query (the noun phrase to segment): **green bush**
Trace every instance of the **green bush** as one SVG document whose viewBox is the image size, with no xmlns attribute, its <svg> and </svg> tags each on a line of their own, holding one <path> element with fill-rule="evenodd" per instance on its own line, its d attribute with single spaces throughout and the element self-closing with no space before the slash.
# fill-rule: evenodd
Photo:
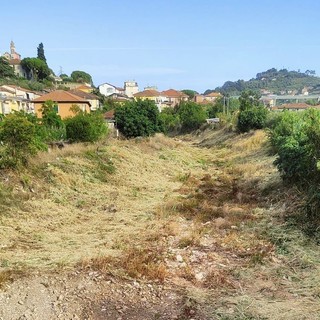
<svg viewBox="0 0 320 320">
<path fill-rule="evenodd" d="M 254 107 L 251 109 L 240 111 L 238 117 L 237 127 L 240 132 L 247 132 L 251 130 L 264 128 L 265 126 L 266 121 L 268 112 L 266 108 L 262 106 L 257 106 L 259 107 Z"/>
<path fill-rule="evenodd" d="M 0 123 L 0 140 L 3 146 L 0 150 L 0 168 L 15 168 L 21 165 L 26 165 L 29 157 L 37 153 L 38 150 L 46 148 L 44 145 L 36 134 L 36 125 L 30 121 L 21 113 L 14 113 L 6 116 Z"/>
<path fill-rule="evenodd" d="M 75 116 L 65 119 L 66 133 L 66 138 L 72 142 L 94 142 L 98 140 L 104 136 L 107 132 L 107 127 L 102 115 L 97 113 L 90 113 L 90 114 L 82 112 L 78 112 Z"/>
<path fill-rule="evenodd" d="M 261 129 L 265 126 L 267 118 L 268 110 L 261 104 L 260 99 L 260 95 L 252 90 L 242 92 L 239 98 L 239 102 L 240 104 L 239 109 L 240 111 L 238 116 L 237 129 L 241 132 L 247 132 L 253 129 Z"/>
<path fill-rule="evenodd" d="M 60 116 L 57 112 L 56 106 L 54 102 L 48 99 L 42 106 L 41 111 L 42 115 L 41 122 L 41 126 L 37 128 L 37 132 L 39 136 L 41 136 L 42 140 L 48 143 L 54 141 L 65 140 L 66 136 L 66 130 L 65 125 Z"/>
<path fill-rule="evenodd" d="M 163 131 L 165 134 L 172 133 L 178 133 L 181 128 L 181 124 L 179 116 L 178 116 L 173 108 L 168 108 L 170 107 L 163 109 L 159 116 Z"/>
<path fill-rule="evenodd" d="M 187 101 L 189 102 L 183 102 L 179 105 L 177 109 L 177 113 L 180 119 L 182 128 L 182 131 L 189 132 L 197 129 L 203 124 L 204 124 L 208 115 L 202 106 L 194 102 L 193 102 Z"/>
<path fill-rule="evenodd" d="M 140 100 L 136 101 L 130 101 L 126 102 L 123 106 L 116 107 L 115 112 L 115 119 L 117 127 L 119 130 L 125 137 L 130 138 L 141 136 L 149 136 L 162 131 L 160 118 L 158 109 L 154 102 L 150 100 Z"/>
<path fill-rule="evenodd" d="M 291 185 L 296 185 L 301 192 L 306 202 L 306 211 L 307 215 L 315 224 L 316 229 L 320 221 L 320 190 L 319 186 L 320 180 L 320 110 L 312 109 L 305 110 L 307 111 L 297 113 L 291 112 L 284 112 L 277 118 L 269 132 L 270 142 L 277 154 L 275 162 L 283 180 Z"/>
<path fill-rule="evenodd" d="M 274 150 L 277 154 L 277 158 L 275 162 L 283 179 L 288 182 L 302 185 L 315 183 L 320 177 L 318 168 L 320 157 L 320 110 L 310 109 L 306 111 L 297 113 L 287 111 L 282 113 L 275 122 L 272 128 L 269 129 L 269 139 Z"/>
</svg>

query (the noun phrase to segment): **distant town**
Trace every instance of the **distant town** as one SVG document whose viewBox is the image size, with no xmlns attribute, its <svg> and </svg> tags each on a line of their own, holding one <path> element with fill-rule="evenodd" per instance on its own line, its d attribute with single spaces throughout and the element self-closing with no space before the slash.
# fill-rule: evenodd
<svg viewBox="0 0 320 320">
<path fill-rule="evenodd" d="M 191 100 L 196 103 L 203 105 L 214 104 L 217 99 L 222 97 L 226 99 L 239 96 L 242 89 L 250 88 L 259 90 L 261 99 L 265 106 L 272 110 L 281 110 L 285 109 L 296 110 L 306 109 L 310 104 L 305 103 L 312 101 L 314 105 L 318 105 L 320 94 L 316 89 L 320 87 L 320 81 L 313 70 L 309 70 L 304 73 L 281 70 L 271 69 L 263 73 L 257 74 L 257 78 L 249 81 L 226 82 L 222 87 L 207 91 L 200 95 L 197 91 L 187 90 L 179 90 L 171 88 L 160 92 L 156 86 L 146 87 L 141 90 L 136 80 L 124 80 L 122 87 L 106 82 L 94 87 L 92 81 L 91 76 L 82 71 L 75 71 L 84 77 L 75 79 L 63 74 L 56 76 L 47 65 L 42 42 L 38 48 L 38 58 L 30 58 L 22 59 L 20 54 L 16 50 L 15 43 L 11 41 L 10 50 L 2 55 L 7 61 L 17 78 L 38 81 L 42 75 L 43 84 L 47 79 L 51 79 L 51 86 L 45 87 L 40 90 L 36 90 L 24 87 L 19 84 L 9 83 L 3 83 L 0 87 L 0 113 L 4 115 L 20 110 L 40 116 L 40 110 L 43 103 L 48 100 L 54 101 L 57 105 L 57 112 L 63 119 L 71 115 L 70 107 L 76 103 L 84 111 L 93 111 L 101 109 L 101 97 L 119 103 L 137 99 L 154 101 L 160 112 L 165 108 L 173 108 L 182 102 Z M 271 91 L 267 86 L 274 85 L 280 77 L 287 78 L 291 76 L 317 82 L 311 86 L 302 82 L 303 87 L 298 90 L 290 87 L 290 82 L 287 89 L 276 88 Z M 188 91 L 193 93 L 187 95 Z"/>
</svg>

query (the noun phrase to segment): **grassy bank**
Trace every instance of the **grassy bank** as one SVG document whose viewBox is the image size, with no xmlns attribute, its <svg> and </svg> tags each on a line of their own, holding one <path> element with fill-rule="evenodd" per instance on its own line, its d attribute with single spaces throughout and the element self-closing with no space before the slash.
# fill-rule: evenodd
<svg viewBox="0 0 320 320">
<path fill-rule="evenodd" d="M 300 199 L 295 190 L 283 187 L 270 155 L 266 135 L 261 131 L 240 135 L 219 131 L 206 131 L 197 136 L 185 136 L 182 140 L 170 139 L 160 135 L 149 139 L 124 141 L 112 140 L 99 144 L 87 146 L 80 144 L 38 155 L 23 173 L 1 172 L 1 220 L 0 237 L 2 245 L 0 263 L 3 281 L 13 277 L 15 273 L 25 273 L 92 269 L 122 279 L 135 279 L 165 284 L 180 294 L 183 301 L 180 313 L 182 319 L 292 319 L 315 319 L 319 311 L 320 284 L 319 263 L 320 255 L 316 243 L 302 232 L 298 225 L 290 223 L 290 218 L 300 210 Z"/>
</svg>

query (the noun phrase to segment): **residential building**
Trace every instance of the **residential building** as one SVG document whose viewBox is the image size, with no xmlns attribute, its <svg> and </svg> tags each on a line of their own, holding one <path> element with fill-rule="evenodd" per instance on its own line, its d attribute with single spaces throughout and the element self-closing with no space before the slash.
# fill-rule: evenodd
<svg viewBox="0 0 320 320">
<path fill-rule="evenodd" d="M 145 90 L 134 94 L 134 99 L 137 100 L 139 99 L 144 100 L 149 100 L 154 101 L 160 112 L 161 112 L 165 98 L 159 91 L 155 90 Z"/>
<path fill-rule="evenodd" d="M 107 111 L 104 115 L 105 121 L 107 122 L 109 130 L 110 129 L 114 129 L 115 125 L 115 113 L 114 109 Z"/>
<path fill-rule="evenodd" d="M 92 93 L 94 89 L 92 86 L 85 84 L 83 84 L 75 88 L 74 89 L 89 93 Z"/>
<path fill-rule="evenodd" d="M 161 94 L 164 98 L 164 100 L 163 104 L 168 107 L 174 107 L 183 101 L 188 101 L 189 96 L 183 93 L 183 92 L 172 89 L 168 89 L 170 90 L 162 91 Z"/>
<path fill-rule="evenodd" d="M 213 92 L 211 93 L 206 95 L 196 94 L 194 98 L 194 102 L 198 103 L 199 104 L 210 104 L 214 103 L 217 98 L 221 97 L 223 96 L 219 93 L 217 92 Z"/>
<path fill-rule="evenodd" d="M 99 88 L 100 93 L 106 96 L 107 97 L 115 93 L 121 94 L 125 94 L 125 90 L 123 88 L 117 87 L 113 85 L 108 83 L 104 83 L 104 84 L 99 85 L 98 90 Z"/>
<path fill-rule="evenodd" d="M 133 97 L 133 95 L 139 92 L 138 83 L 134 81 L 128 81 L 124 82 L 124 90 L 125 95 L 131 98 Z"/>
<path fill-rule="evenodd" d="M 206 101 L 210 102 L 212 102 L 210 103 L 215 102 L 216 99 L 222 96 L 219 92 L 213 92 L 204 96 Z"/>
<path fill-rule="evenodd" d="M 6 114 L 10 113 L 14 111 L 20 111 L 22 110 L 26 112 L 31 113 L 35 110 L 31 100 L 41 96 L 41 93 L 36 92 L 31 90 L 24 89 L 14 85 L 2 85 L 0 88 L 1 104 L 1 108 L 0 113 Z"/>
<path fill-rule="evenodd" d="M 41 118 L 41 110 L 42 106 L 46 101 L 50 100 L 54 102 L 57 109 L 57 112 L 61 117 L 63 119 L 74 116 L 75 115 L 72 109 L 73 106 L 78 106 L 82 111 L 90 113 L 91 105 L 89 101 L 76 95 L 75 95 L 68 91 L 60 90 L 56 90 L 42 96 L 33 100 L 35 113 L 37 117 Z"/>
<path fill-rule="evenodd" d="M 91 88 L 92 91 L 94 89 L 88 84 L 83 84 L 76 82 L 62 82 L 58 84 L 71 90 L 77 89 L 78 91 L 80 87 L 81 89 L 79 90 L 91 92 L 89 88 Z M 82 89 L 87 88 L 84 90 Z"/>
<path fill-rule="evenodd" d="M 114 93 L 110 95 L 109 94 L 108 99 L 110 99 L 115 102 L 119 103 L 123 103 L 122 104 L 133 99 L 134 98 L 130 98 L 126 95 L 117 93 Z"/>
<path fill-rule="evenodd" d="M 28 110 L 28 104 L 29 100 L 28 100 L 23 97 L 16 96 L 14 90 L 6 88 L 5 89 L 2 85 L 0 88 L 0 114 L 4 114 L 5 115 L 10 113 L 14 111 L 20 111 L 22 110 L 27 112 Z"/>
<path fill-rule="evenodd" d="M 90 106 L 91 111 L 95 111 L 99 109 L 100 109 L 100 104 L 99 97 L 91 93 L 86 92 L 79 90 L 70 90 L 69 92 L 77 96 L 86 100 L 90 102 L 91 108 Z"/>
</svg>

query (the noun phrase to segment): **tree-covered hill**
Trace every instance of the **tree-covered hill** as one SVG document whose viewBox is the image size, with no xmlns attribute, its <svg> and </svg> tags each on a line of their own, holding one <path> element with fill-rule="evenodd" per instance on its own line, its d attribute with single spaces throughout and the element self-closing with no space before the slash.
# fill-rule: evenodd
<svg viewBox="0 0 320 320">
<path fill-rule="evenodd" d="M 309 93 L 320 91 L 320 77 L 315 76 L 315 70 L 306 70 L 305 72 L 295 71 L 289 71 L 285 69 L 278 70 L 273 68 L 257 74 L 255 78 L 250 79 L 249 81 L 239 80 L 234 82 L 230 81 L 225 82 L 222 87 L 218 87 L 214 90 L 207 90 L 205 94 L 215 91 L 218 91 L 225 94 L 234 95 L 238 95 L 245 90 L 254 90 L 262 92 L 260 93 L 287 94 L 299 94 L 304 88 L 308 89 Z"/>
</svg>

